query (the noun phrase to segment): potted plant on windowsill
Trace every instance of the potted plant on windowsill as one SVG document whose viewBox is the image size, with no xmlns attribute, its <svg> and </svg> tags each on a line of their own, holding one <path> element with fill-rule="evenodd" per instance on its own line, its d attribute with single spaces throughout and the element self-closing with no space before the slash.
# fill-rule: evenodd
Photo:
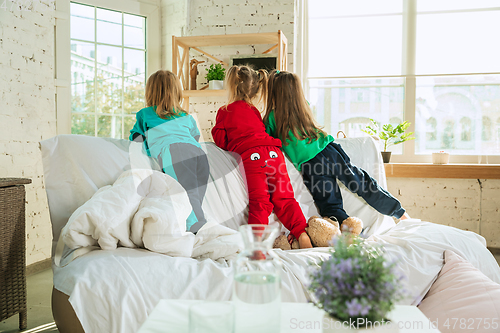
<svg viewBox="0 0 500 333">
<path fill-rule="evenodd" d="M 366 129 L 362 130 L 364 132 L 370 135 L 375 136 L 381 139 L 384 143 L 384 149 L 381 153 L 383 158 L 383 163 L 389 163 L 391 156 L 391 152 L 386 149 L 392 145 L 400 144 L 407 141 L 416 139 L 412 136 L 415 132 L 411 132 L 405 133 L 405 132 L 412 123 L 405 121 L 395 126 L 388 124 L 382 125 L 382 128 L 380 128 L 378 123 L 374 120 L 370 119 L 372 123 L 366 126 Z"/>
<path fill-rule="evenodd" d="M 223 81 L 225 77 L 225 70 L 219 62 L 218 64 L 214 64 L 210 65 L 210 68 L 206 69 L 208 73 L 207 72 L 206 79 L 208 80 L 209 84 L 209 89 L 215 90 L 219 90 L 223 89 Z"/>
</svg>

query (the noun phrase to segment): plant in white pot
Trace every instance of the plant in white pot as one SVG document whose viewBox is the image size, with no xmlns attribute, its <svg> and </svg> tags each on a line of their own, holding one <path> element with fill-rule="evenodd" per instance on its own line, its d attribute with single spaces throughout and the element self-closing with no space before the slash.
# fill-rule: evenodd
<svg viewBox="0 0 500 333">
<path fill-rule="evenodd" d="M 397 267 L 398 261 L 389 260 L 385 255 L 382 247 L 369 244 L 362 238 L 346 233 L 333 239 L 331 252 L 332 256 L 319 264 L 319 268 L 313 268 L 309 289 L 312 293 L 314 304 L 325 311 L 331 318 L 330 327 L 335 327 L 337 332 L 379 332 L 380 328 L 384 332 L 399 332 L 398 328 L 387 318 L 388 313 L 394 309 L 394 305 L 407 294 L 401 281 L 405 278 Z M 378 325 L 378 329 L 372 329 Z"/>
<path fill-rule="evenodd" d="M 405 132 L 412 123 L 405 121 L 395 126 L 388 124 L 382 125 L 381 129 L 379 125 L 375 120 L 371 119 L 371 124 L 366 126 L 366 129 L 362 130 L 364 132 L 370 135 L 377 137 L 384 142 L 384 149 L 381 153 L 383 158 L 383 163 L 389 163 L 391 156 L 391 152 L 386 149 L 392 145 L 400 144 L 407 141 L 416 139 L 412 136 L 415 132 L 411 132 L 405 133 Z"/>
<path fill-rule="evenodd" d="M 223 89 L 223 83 L 225 76 L 225 70 L 220 63 L 216 64 L 213 64 L 209 66 L 211 67 L 206 69 L 208 73 L 207 72 L 206 79 L 208 80 L 209 84 L 209 89 L 213 89 L 218 90 Z"/>
</svg>

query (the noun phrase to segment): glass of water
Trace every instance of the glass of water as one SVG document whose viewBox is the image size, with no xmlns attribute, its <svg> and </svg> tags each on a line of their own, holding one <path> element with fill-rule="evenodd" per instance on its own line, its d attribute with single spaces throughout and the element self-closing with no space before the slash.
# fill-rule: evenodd
<svg viewBox="0 0 500 333">
<path fill-rule="evenodd" d="M 280 331 L 281 306 L 281 262 L 271 249 L 278 232 L 276 227 L 265 225 L 246 225 L 239 227 L 246 248 L 239 255 L 234 266 L 235 272 L 233 292 L 233 297 L 238 333 L 274 333 Z"/>
<path fill-rule="evenodd" d="M 234 333 L 235 327 L 235 322 L 234 307 L 231 303 L 225 302 L 200 302 L 190 306 L 189 311 L 189 333 Z"/>
</svg>

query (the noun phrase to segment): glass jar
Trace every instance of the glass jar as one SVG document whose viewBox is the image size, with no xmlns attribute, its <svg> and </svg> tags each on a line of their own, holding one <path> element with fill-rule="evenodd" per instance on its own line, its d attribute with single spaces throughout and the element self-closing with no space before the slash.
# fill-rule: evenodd
<svg viewBox="0 0 500 333">
<path fill-rule="evenodd" d="M 278 232 L 278 228 L 265 225 L 245 225 L 240 228 L 245 247 L 244 251 L 239 254 L 235 266 L 235 271 L 233 295 L 236 311 L 236 333 L 250 332 L 255 333 L 279 332 L 281 319 L 281 262 L 271 249 Z"/>
</svg>

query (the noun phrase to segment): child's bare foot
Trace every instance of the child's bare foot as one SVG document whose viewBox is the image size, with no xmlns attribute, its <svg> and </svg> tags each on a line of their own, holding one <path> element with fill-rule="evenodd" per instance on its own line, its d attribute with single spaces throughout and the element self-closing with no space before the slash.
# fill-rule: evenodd
<svg viewBox="0 0 500 333">
<path fill-rule="evenodd" d="M 401 218 L 400 217 L 401 220 L 410 219 L 410 215 L 409 217 L 408 213 L 405 212 Z"/>
<path fill-rule="evenodd" d="M 307 233 L 303 232 L 299 237 L 298 242 L 299 240 L 299 245 L 300 249 L 307 248 L 312 248 L 311 240 L 307 234 Z"/>
</svg>

